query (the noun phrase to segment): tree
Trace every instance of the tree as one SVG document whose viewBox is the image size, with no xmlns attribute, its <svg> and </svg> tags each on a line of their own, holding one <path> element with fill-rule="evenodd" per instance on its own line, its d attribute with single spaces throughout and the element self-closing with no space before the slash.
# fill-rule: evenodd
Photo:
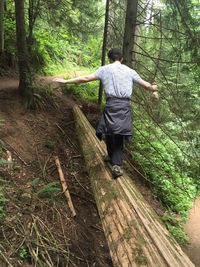
<svg viewBox="0 0 200 267">
<path fill-rule="evenodd" d="M 123 43 L 123 53 L 124 63 L 130 67 L 132 67 L 133 61 L 134 59 L 133 48 L 135 41 L 136 23 L 137 12 L 138 6 L 138 0 L 127 0 L 126 17 L 125 23 L 125 27 Z"/>
<path fill-rule="evenodd" d="M 25 23 L 24 4 L 24 0 L 15 0 L 15 4 L 16 24 L 17 46 L 18 57 L 19 75 L 19 90 L 21 94 L 26 100 L 30 101 L 33 97 L 33 93 L 32 80 L 30 66 L 28 53 L 26 37 Z"/>
<path fill-rule="evenodd" d="M 105 65 L 106 55 L 107 44 L 108 32 L 109 13 L 109 8 L 110 0 L 107 0 L 106 3 L 105 21 L 104 30 L 103 42 L 102 51 L 101 64 L 102 66 Z M 98 104 L 100 105 L 102 102 L 103 86 L 101 82 L 100 81 L 99 91 Z"/>
<path fill-rule="evenodd" d="M 40 7 L 40 0 L 35 1 L 33 0 L 29 0 L 28 17 L 29 24 L 28 39 L 27 38 L 28 42 L 28 46 L 30 53 L 31 51 L 31 45 L 32 45 L 34 41 L 33 34 L 34 25 L 36 21 L 37 16 L 38 18 Z"/>
<path fill-rule="evenodd" d="M 4 0 L 1 0 L 0 3 L 0 54 L 3 53 L 4 49 Z"/>
</svg>

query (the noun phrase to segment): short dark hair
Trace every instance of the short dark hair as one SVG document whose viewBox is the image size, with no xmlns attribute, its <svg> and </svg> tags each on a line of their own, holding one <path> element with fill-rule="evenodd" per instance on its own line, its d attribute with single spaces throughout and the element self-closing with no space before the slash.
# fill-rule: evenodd
<svg viewBox="0 0 200 267">
<path fill-rule="evenodd" d="M 108 54 L 108 58 L 113 61 L 120 60 L 123 58 L 123 55 L 120 49 L 116 48 L 113 48 L 109 50 Z"/>
</svg>

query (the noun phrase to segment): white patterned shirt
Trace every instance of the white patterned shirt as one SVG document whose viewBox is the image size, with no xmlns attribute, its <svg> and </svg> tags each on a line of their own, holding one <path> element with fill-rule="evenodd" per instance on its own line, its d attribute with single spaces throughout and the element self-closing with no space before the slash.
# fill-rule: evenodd
<svg viewBox="0 0 200 267">
<path fill-rule="evenodd" d="M 101 67 L 93 74 L 99 81 L 100 79 L 102 83 L 105 91 L 106 97 L 112 97 L 127 98 L 131 98 L 134 83 L 137 83 L 141 78 L 138 73 L 134 70 L 123 64 L 116 62 L 118 63 L 112 63 Z"/>
</svg>

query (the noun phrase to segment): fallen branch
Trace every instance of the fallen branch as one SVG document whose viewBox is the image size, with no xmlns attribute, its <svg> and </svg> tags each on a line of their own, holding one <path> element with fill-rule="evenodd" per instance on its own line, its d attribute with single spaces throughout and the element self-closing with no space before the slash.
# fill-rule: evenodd
<svg viewBox="0 0 200 267">
<path fill-rule="evenodd" d="M 19 159 L 20 160 L 21 160 L 24 165 L 27 166 L 28 166 L 27 162 L 25 162 L 19 154 L 19 152 L 15 150 L 15 148 L 11 146 L 11 145 L 4 141 L 3 141 L 7 147 L 10 147 L 12 151 Z M 3 148 L 5 151 L 6 153 L 7 151 L 7 149 L 4 145 Z"/>
<path fill-rule="evenodd" d="M 11 169 L 12 165 L 12 155 L 10 151 L 8 150 L 6 151 L 7 155 L 8 167 L 8 169 Z"/>
<path fill-rule="evenodd" d="M 76 173 L 72 173 L 71 172 L 72 178 L 73 176 L 76 181 L 84 190 L 85 191 L 90 195 L 93 196 L 93 194 L 86 189 L 80 182 L 77 178 L 75 174 Z"/>
<path fill-rule="evenodd" d="M 0 258 L 6 263 L 8 267 L 13 267 L 13 266 L 9 261 L 8 259 L 0 249 Z M 1 245 L 1 247 L 2 247 L 2 246 Z"/>
<path fill-rule="evenodd" d="M 59 159 L 56 155 L 55 159 L 55 162 L 57 167 L 60 179 L 61 184 L 63 189 L 63 193 L 65 194 L 69 207 L 72 213 L 73 218 L 76 214 L 71 198 L 66 182 L 64 176 L 60 163 Z"/>
<path fill-rule="evenodd" d="M 57 124 L 55 124 L 62 133 L 67 139 L 67 141 L 68 141 L 71 146 L 72 144 L 72 147 L 77 148 L 76 146 L 71 140 L 65 131 L 56 123 Z"/>
</svg>

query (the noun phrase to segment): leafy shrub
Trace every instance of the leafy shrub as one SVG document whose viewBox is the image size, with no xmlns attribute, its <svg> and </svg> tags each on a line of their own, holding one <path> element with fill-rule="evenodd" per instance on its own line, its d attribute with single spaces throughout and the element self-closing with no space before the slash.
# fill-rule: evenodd
<svg viewBox="0 0 200 267">
<path fill-rule="evenodd" d="M 86 84 L 82 84 L 76 85 L 78 84 L 72 85 L 71 84 L 68 88 L 73 92 L 75 96 L 84 101 L 97 102 L 98 100 L 98 82 L 91 82 Z"/>
<path fill-rule="evenodd" d="M 37 194 L 41 197 L 52 197 L 54 193 L 56 193 L 61 192 L 60 183 L 58 182 L 49 182 L 40 189 L 37 192 Z"/>
</svg>

